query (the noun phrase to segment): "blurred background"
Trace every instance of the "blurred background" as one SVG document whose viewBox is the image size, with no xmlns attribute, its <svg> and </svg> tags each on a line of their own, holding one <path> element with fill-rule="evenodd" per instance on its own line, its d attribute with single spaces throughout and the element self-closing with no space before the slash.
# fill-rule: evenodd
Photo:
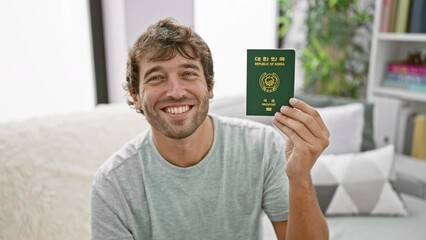
<svg viewBox="0 0 426 240">
<path fill-rule="evenodd" d="M 128 49 L 142 32 L 149 26 L 162 18 L 171 17 L 184 24 L 193 26 L 209 45 L 213 53 L 216 76 L 215 96 L 219 97 L 245 93 L 245 80 L 246 48 L 277 48 L 277 25 L 278 3 L 274 0 L 261 1 L 253 0 L 216 1 L 184 0 L 180 1 L 166 0 L 151 1 L 145 0 L 106 0 L 102 1 L 72 0 L 42 0 L 38 1 L 22 0 L 16 1 L 0 0 L 0 27 L 1 31 L 0 58 L 0 122 L 54 114 L 90 110 L 100 103 L 108 103 L 125 102 L 125 93 L 121 85 L 125 79 L 125 71 Z"/>
<path fill-rule="evenodd" d="M 246 49 L 292 48 L 296 50 L 296 70 L 295 89 L 296 95 L 300 92 L 345 97 L 373 102 L 375 106 L 375 138 L 379 146 L 396 141 L 400 109 L 408 108 L 405 119 L 426 112 L 426 88 L 424 83 L 410 83 L 406 75 L 387 71 L 390 64 L 426 63 L 426 38 L 420 21 L 420 29 L 412 29 L 414 4 L 398 1 L 401 6 L 394 4 L 394 9 L 405 9 L 405 14 L 392 15 L 387 0 L 320 1 L 316 0 L 227 0 L 204 1 L 200 0 L 159 0 L 155 1 L 143 0 L 22 0 L 16 1 L 0 0 L 0 122 L 4 122 L 42 116 L 92 110 L 100 103 L 125 103 L 126 94 L 122 87 L 125 78 L 127 51 L 139 35 L 150 25 L 165 17 L 172 17 L 181 23 L 194 27 L 212 49 L 215 69 L 215 86 L 214 91 L 216 99 L 245 94 L 246 84 Z M 400 76 L 397 80 L 387 77 Z"/>
<path fill-rule="evenodd" d="M 126 142 L 150 126 L 147 122 L 126 105 L 126 94 L 122 86 L 125 80 L 127 52 L 138 36 L 152 24 L 163 18 L 172 17 L 181 23 L 194 27 L 211 48 L 215 67 L 214 102 L 209 106 L 219 114 L 246 118 L 245 107 L 247 49 L 264 49 L 285 48 L 296 49 L 295 95 L 304 99 L 319 110 L 338 146 L 323 156 L 338 159 L 329 166 L 324 165 L 317 173 L 333 174 L 333 186 L 325 185 L 326 194 L 321 195 L 321 209 L 327 209 L 332 200 L 339 209 L 330 215 L 342 213 L 342 217 L 327 217 L 332 239 L 424 239 L 426 216 L 426 58 L 426 0 L 150 0 L 0 0 L 0 239 L 87 239 L 90 234 L 89 188 L 96 170 L 103 161 Z M 354 199 L 361 203 L 367 202 L 378 211 L 354 216 Z M 355 198 L 349 197 L 348 190 L 336 190 L 356 177 L 361 182 L 352 188 Z M 394 194 L 391 186 L 375 188 L 377 182 L 384 183 L 389 180 L 404 195 Z M 408 209 L 409 216 L 393 218 L 396 206 Z M 255 119 L 271 125 L 271 117 Z M 348 167 L 348 158 L 353 160 L 359 167 Z"/>
</svg>

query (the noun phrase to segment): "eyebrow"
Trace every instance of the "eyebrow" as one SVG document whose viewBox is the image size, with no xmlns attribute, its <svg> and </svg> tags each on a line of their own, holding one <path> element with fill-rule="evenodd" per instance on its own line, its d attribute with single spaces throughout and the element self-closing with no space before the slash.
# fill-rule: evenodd
<svg viewBox="0 0 426 240">
<path fill-rule="evenodd" d="M 159 71 L 161 68 L 157 66 L 155 67 L 154 67 L 150 69 L 148 69 L 144 75 L 144 79 L 149 75 L 154 72 Z"/>
<path fill-rule="evenodd" d="M 189 68 L 197 70 L 201 70 L 200 69 L 197 65 L 189 63 L 184 64 L 180 65 L 181 68 Z"/>
<path fill-rule="evenodd" d="M 197 65 L 189 63 L 184 63 L 186 64 L 182 64 L 178 67 L 181 68 L 188 68 L 196 70 L 200 70 L 200 69 Z M 144 79 L 152 73 L 158 71 L 162 69 L 160 66 L 157 66 L 153 67 L 147 70 L 145 74 L 144 75 Z"/>
</svg>

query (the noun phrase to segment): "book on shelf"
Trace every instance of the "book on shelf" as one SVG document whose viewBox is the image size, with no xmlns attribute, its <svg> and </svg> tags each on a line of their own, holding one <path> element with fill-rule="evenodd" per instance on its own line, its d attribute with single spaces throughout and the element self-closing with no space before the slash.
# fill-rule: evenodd
<svg viewBox="0 0 426 240">
<path fill-rule="evenodd" d="M 399 88 L 411 91 L 420 92 L 426 92 L 426 65 L 416 65 L 406 64 L 392 63 L 388 65 L 387 70 L 385 77 L 383 81 L 383 85 L 389 87 Z"/>
<path fill-rule="evenodd" d="M 403 153 L 407 155 L 411 155 L 411 150 L 412 142 L 413 138 L 414 124 L 416 113 L 414 112 L 410 113 L 409 113 L 407 117 L 406 127 L 406 131 L 405 140 L 403 148 Z"/>
<path fill-rule="evenodd" d="M 390 79 L 386 78 L 383 82 L 383 86 L 389 87 L 392 88 L 401 89 L 413 92 L 426 93 L 426 84 L 417 84 L 407 83 L 406 81 Z"/>
<path fill-rule="evenodd" d="M 389 19 L 389 27 L 388 32 L 394 32 L 395 30 L 396 20 L 396 16 L 397 12 L 398 2 L 400 0 L 392 0 L 391 4 L 390 4 L 391 9 Z"/>
<path fill-rule="evenodd" d="M 426 33 L 426 0 L 382 0 L 382 9 L 380 23 L 380 32 L 417 33 Z"/>
<path fill-rule="evenodd" d="M 417 76 L 404 74 L 398 74 L 390 73 L 388 72 L 385 79 L 387 83 L 388 82 L 391 83 L 393 82 L 402 84 L 403 86 L 406 85 L 406 86 L 411 85 L 422 85 L 426 86 L 426 77 Z"/>
<path fill-rule="evenodd" d="M 394 32 L 395 28 L 396 18 L 398 3 L 399 0 L 382 0 L 382 10 L 381 14 L 380 31 L 383 32 Z"/>
<path fill-rule="evenodd" d="M 393 63 L 392 63 L 388 64 L 388 72 L 399 74 L 404 74 L 420 76 L 426 77 L 426 65 L 414 64 Z"/>
<path fill-rule="evenodd" d="M 410 107 L 405 106 L 400 109 L 398 119 L 398 123 L 396 135 L 396 141 L 395 150 L 400 153 L 402 153 L 406 155 L 411 155 L 411 150 L 413 131 L 414 119 L 416 115 L 416 113 L 414 109 Z"/>
<path fill-rule="evenodd" d="M 398 3 L 395 22 L 395 27 L 394 32 L 404 33 L 407 32 L 408 29 L 410 9 L 411 0 L 399 0 Z"/>
<path fill-rule="evenodd" d="M 382 0 L 382 7 L 381 20 L 380 31 L 383 32 L 389 32 L 390 28 L 390 22 L 391 8 L 392 0 Z"/>
<path fill-rule="evenodd" d="M 411 155 L 416 158 L 425 159 L 426 159 L 426 114 L 417 114 L 415 118 L 414 125 L 412 142 Z"/>
<path fill-rule="evenodd" d="M 412 1 L 411 6 L 410 16 L 409 31 L 411 33 L 426 33 L 426 1 L 424 0 L 410 0 Z"/>
</svg>

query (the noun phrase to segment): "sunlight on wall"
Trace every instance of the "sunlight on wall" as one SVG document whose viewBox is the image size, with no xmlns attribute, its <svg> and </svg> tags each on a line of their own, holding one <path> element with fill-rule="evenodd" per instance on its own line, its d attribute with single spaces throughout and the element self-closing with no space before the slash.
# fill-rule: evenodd
<svg viewBox="0 0 426 240">
<path fill-rule="evenodd" d="M 270 49 L 276 47 L 276 34 L 277 0 L 271 0 L 260 1 L 256 0 L 218 0 L 212 1 L 198 0 L 194 0 L 194 17 L 195 29 L 210 47 L 213 55 L 215 70 L 215 86 L 214 91 L 215 97 L 238 95 L 245 95 L 246 83 L 246 50 L 263 48 Z"/>
<path fill-rule="evenodd" d="M 5 121 L 52 114 L 86 110 L 92 109 L 95 104 L 94 75 L 93 70 L 88 2 L 83 0 L 51 0 L 35 1 L 27 0 L 25 1 L 0 1 L 0 26 L 2 39 L 0 43 L 0 121 Z"/>
</svg>

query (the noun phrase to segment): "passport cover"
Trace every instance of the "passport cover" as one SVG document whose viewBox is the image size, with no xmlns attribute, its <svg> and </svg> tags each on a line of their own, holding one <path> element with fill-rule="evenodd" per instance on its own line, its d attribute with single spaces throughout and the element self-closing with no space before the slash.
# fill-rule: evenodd
<svg viewBox="0 0 426 240">
<path fill-rule="evenodd" d="M 247 49 L 247 81 L 246 104 L 246 115 L 255 115 L 272 116 L 284 105 L 289 105 L 289 99 L 294 96 L 295 61 L 295 51 L 291 49 Z"/>
</svg>

